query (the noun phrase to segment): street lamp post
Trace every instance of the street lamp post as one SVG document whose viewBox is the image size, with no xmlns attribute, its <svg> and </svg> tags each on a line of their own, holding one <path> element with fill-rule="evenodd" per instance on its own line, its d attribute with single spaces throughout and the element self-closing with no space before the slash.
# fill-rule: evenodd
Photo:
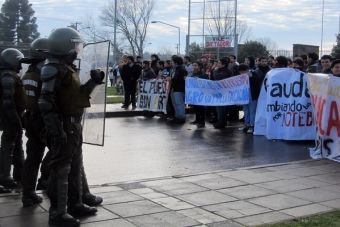
<svg viewBox="0 0 340 227">
<path fill-rule="evenodd" d="M 178 30 L 178 48 L 177 53 L 179 56 L 181 51 L 180 48 L 181 48 L 180 43 L 180 27 L 173 25 L 160 21 L 151 21 L 151 23 L 159 23 L 170 26 L 171 27 L 177 28 Z"/>
</svg>

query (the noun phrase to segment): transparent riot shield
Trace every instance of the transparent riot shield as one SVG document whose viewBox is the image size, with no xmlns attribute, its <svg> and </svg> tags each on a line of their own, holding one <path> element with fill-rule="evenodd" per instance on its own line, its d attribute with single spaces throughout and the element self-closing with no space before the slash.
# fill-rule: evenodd
<svg viewBox="0 0 340 227">
<path fill-rule="evenodd" d="M 101 41 L 103 42 L 89 43 L 84 46 L 82 57 L 79 62 L 80 66 L 80 79 L 82 84 L 86 83 L 90 78 L 90 71 L 93 69 L 99 69 L 105 73 L 105 77 L 102 84 L 97 86 L 92 93 L 90 101 L 91 107 L 86 109 L 83 118 L 83 142 L 89 144 L 102 146 L 104 145 L 105 123 L 106 101 L 106 95 L 108 68 L 109 57 L 110 47 L 110 41 Z"/>
</svg>

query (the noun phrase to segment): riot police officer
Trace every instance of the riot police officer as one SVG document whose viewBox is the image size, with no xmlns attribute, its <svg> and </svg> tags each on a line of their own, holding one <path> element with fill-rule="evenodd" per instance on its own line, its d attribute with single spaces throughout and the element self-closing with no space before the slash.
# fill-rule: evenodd
<svg viewBox="0 0 340 227">
<path fill-rule="evenodd" d="M 26 106 L 26 110 L 24 117 L 27 141 L 26 146 L 26 159 L 24 165 L 25 176 L 23 179 L 23 194 L 22 201 L 24 207 L 31 206 L 42 202 L 42 198 L 36 194 L 35 189 L 37 180 L 38 170 L 43 158 L 46 145 L 46 139 L 43 121 L 38 106 L 38 100 L 40 96 L 41 88 L 40 72 L 45 60 L 47 57 L 46 52 L 48 49 L 48 40 L 45 38 L 38 38 L 31 43 L 30 50 L 30 54 L 28 58 L 24 58 L 20 61 L 31 65 L 30 66 L 22 78 L 25 91 Z"/>
<path fill-rule="evenodd" d="M 50 180 L 48 188 L 48 194 L 51 204 L 49 211 L 49 223 L 53 225 L 62 226 L 79 226 L 81 222 L 73 217 L 92 215 L 96 213 L 97 209 L 86 205 L 82 203 L 82 183 L 81 178 L 82 154 L 82 131 L 81 120 L 84 108 L 89 107 L 90 94 L 97 84 L 101 84 L 104 77 L 103 73 L 96 70 L 91 71 L 91 79 L 83 85 L 80 84 L 79 72 L 73 64 L 83 45 L 80 35 L 77 31 L 71 28 L 60 28 L 53 31 L 48 38 L 49 42 L 48 59 L 41 71 L 42 86 L 41 95 L 38 104 L 46 127 L 51 153 L 51 160 L 49 164 L 50 170 Z"/>
<path fill-rule="evenodd" d="M 3 133 L 1 137 L 0 158 L 0 185 L 1 185 L 7 188 L 14 188 L 18 185 L 15 180 L 21 182 L 22 168 L 24 158 L 22 146 L 22 127 L 21 116 L 24 110 L 25 103 L 24 102 L 24 96 L 23 87 L 19 76 L 18 75 L 21 69 L 21 65 L 20 60 L 25 56 L 18 50 L 13 48 L 9 48 L 2 51 L 0 57 L 1 64 L 0 73 L 0 116 L 2 124 Z M 14 179 L 10 176 L 12 162 L 14 166 L 13 173 Z"/>
</svg>

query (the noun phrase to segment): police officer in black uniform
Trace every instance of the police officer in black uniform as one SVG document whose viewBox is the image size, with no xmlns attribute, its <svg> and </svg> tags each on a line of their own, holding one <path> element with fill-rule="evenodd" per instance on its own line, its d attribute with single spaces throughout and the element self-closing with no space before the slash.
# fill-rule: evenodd
<svg viewBox="0 0 340 227">
<path fill-rule="evenodd" d="M 39 168 L 43 158 L 46 145 L 46 139 L 43 120 L 38 107 L 38 100 L 40 95 L 42 82 L 41 84 L 40 73 L 47 55 L 46 52 L 48 48 L 48 40 L 45 38 L 38 38 L 31 43 L 30 50 L 30 56 L 21 60 L 24 63 L 30 64 L 29 68 L 22 78 L 25 91 L 26 106 L 26 110 L 24 117 L 27 141 L 26 146 L 26 154 L 27 154 L 24 166 L 25 177 L 23 179 L 23 192 L 22 201 L 24 207 L 31 206 L 42 202 L 42 198 L 36 194 L 35 190 Z"/>
<path fill-rule="evenodd" d="M 0 185 L 1 185 L 7 188 L 13 188 L 17 187 L 17 182 L 14 180 L 21 181 L 22 169 L 24 158 L 22 144 L 22 126 L 21 117 L 24 110 L 25 103 L 24 102 L 24 93 L 22 83 L 18 74 L 21 69 L 21 65 L 20 60 L 25 56 L 18 50 L 13 48 L 9 48 L 2 51 L 0 57 L 0 116 L 3 133 L 1 137 L 0 156 Z M 10 176 L 12 162 L 14 166 L 13 173 L 14 179 Z"/>
<path fill-rule="evenodd" d="M 89 107 L 90 94 L 97 84 L 101 84 L 104 77 L 104 73 L 97 70 L 91 70 L 91 79 L 83 85 L 80 84 L 79 72 L 73 64 L 83 45 L 80 35 L 77 31 L 71 28 L 60 28 L 53 31 L 49 37 L 49 48 L 47 62 L 42 69 L 41 73 L 42 85 L 41 95 L 38 103 L 46 128 L 51 151 L 51 160 L 49 164 L 50 170 L 50 179 L 48 193 L 51 204 L 49 212 L 49 223 L 58 226 L 79 226 L 81 222 L 73 217 L 93 215 L 97 212 L 97 209 L 83 204 L 82 199 L 82 182 L 81 178 L 82 154 L 82 131 L 81 120 L 84 108 Z"/>
</svg>

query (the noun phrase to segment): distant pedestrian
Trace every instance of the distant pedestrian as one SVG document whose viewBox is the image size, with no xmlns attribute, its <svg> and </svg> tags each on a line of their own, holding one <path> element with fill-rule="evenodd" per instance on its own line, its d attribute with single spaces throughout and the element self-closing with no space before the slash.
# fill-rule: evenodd
<svg viewBox="0 0 340 227">
<path fill-rule="evenodd" d="M 114 79 L 114 71 L 112 67 L 109 71 L 109 74 L 110 86 L 113 87 Z"/>
<path fill-rule="evenodd" d="M 142 68 L 134 63 L 134 57 L 132 56 L 128 56 L 127 59 L 127 64 L 125 64 L 122 68 L 121 73 L 121 77 L 123 81 L 125 97 L 124 102 L 122 108 L 128 108 L 131 103 L 134 110 L 136 107 L 136 91 L 137 81 L 140 77 Z"/>
<path fill-rule="evenodd" d="M 184 101 L 185 97 L 185 77 L 187 76 L 187 72 L 184 67 L 183 64 L 183 60 L 182 58 L 178 56 L 174 56 L 172 59 L 173 65 L 174 65 L 174 69 L 172 75 L 172 81 L 171 98 L 172 102 L 175 112 L 175 117 L 172 121 L 172 123 L 182 124 L 185 123 L 185 117 L 186 119 L 185 110 L 185 105 Z"/>
</svg>

